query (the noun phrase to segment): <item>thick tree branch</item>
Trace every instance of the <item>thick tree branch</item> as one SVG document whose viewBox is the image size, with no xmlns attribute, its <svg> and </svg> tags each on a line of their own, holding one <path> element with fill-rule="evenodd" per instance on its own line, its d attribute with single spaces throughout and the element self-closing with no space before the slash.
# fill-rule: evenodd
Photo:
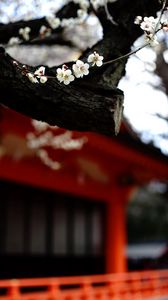
<svg viewBox="0 0 168 300">
<path fill-rule="evenodd" d="M 0 60 L 0 83 L 1 103 L 17 111 L 36 119 L 45 121 L 53 125 L 57 125 L 69 129 L 83 131 L 93 131 L 108 135 L 115 134 L 118 132 L 121 121 L 123 106 L 123 92 L 116 88 L 119 81 L 124 74 L 127 59 L 122 60 L 110 65 L 106 65 L 101 68 L 92 68 L 89 75 L 81 79 L 77 79 L 68 86 L 61 84 L 55 79 L 51 79 L 44 85 L 31 83 L 26 76 L 23 76 L 13 63 L 13 59 L 1 49 Z M 133 22 L 137 14 L 150 16 L 160 8 L 158 0 L 154 0 L 149 5 L 148 0 L 119 0 L 110 7 L 110 12 L 115 20 L 118 24 L 118 26 L 113 25 L 106 17 L 105 12 L 102 7 L 96 15 L 100 18 L 104 31 L 104 39 L 91 48 L 85 51 L 81 58 L 84 62 L 89 54 L 95 51 L 104 56 L 104 60 L 107 61 L 129 52 L 132 44 L 141 33 L 134 24 Z M 51 68 L 46 68 L 46 75 L 56 76 L 56 67 Z M 33 72 L 35 70 L 28 65 L 28 69 Z M 112 6 L 116 15 L 112 14 Z M 71 62 L 68 66 L 72 66 Z"/>
<path fill-rule="evenodd" d="M 23 76 L 13 63 L 13 59 L 6 53 L 3 53 L 1 48 L 0 58 L 1 62 L 0 71 L 0 92 L 3 96 L 0 102 L 17 111 L 32 117 L 36 119 L 45 121 L 52 125 L 56 125 L 73 130 L 86 131 L 96 131 L 105 134 L 110 135 L 118 132 L 121 120 L 123 99 L 122 92 L 115 88 L 105 93 L 99 89 L 94 91 L 92 89 L 79 87 L 81 88 L 79 90 L 73 83 L 69 86 L 65 86 L 61 84 L 55 79 L 51 79 L 44 85 L 31 83 L 26 76 Z M 47 69 L 47 74 L 51 75 L 55 75 L 55 68 Z"/>
</svg>

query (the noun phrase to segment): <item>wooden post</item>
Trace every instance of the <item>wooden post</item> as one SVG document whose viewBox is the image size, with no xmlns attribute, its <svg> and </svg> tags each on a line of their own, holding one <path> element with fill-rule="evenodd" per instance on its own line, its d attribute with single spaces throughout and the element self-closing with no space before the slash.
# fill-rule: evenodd
<svg viewBox="0 0 168 300">
<path fill-rule="evenodd" d="M 21 296 L 20 291 L 19 280 L 12 279 L 14 280 L 10 280 L 10 284 L 8 288 L 7 297 L 8 298 L 12 300 L 18 300 L 20 297 Z"/>
<path fill-rule="evenodd" d="M 116 187 L 113 191 L 110 196 L 111 199 L 108 199 L 107 206 L 107 220 L 106 243 L 106 273 L 122 273 L 127 271 L 127 261 L 125 253 L 126 249 L 127 242 L 126 231 L 126 207 L 128 199 L 130 193 L 127 189 L 120 187 Z"/>
</svg>

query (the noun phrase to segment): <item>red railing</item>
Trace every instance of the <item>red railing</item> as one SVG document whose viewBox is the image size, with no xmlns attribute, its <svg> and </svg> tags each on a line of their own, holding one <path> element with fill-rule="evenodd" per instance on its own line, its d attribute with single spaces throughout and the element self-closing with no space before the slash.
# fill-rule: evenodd
<svg viewBox="0 0 168 300">
<path fill-rule="evenodd" d="M 136 300 L 152 298 L 153 299 L 161 299 L 162 296 L 168 296 L 168 270 L 161 271 L 129 272 L 131 273 L 104 275 L 75 277 L 53 278 L 29 279 L 22 279 L 18 280 L 14 279 L 10 280 L 0 280 L 0 300 L 93 300 L 91 299 L 98 300 Z"/>
</svg>

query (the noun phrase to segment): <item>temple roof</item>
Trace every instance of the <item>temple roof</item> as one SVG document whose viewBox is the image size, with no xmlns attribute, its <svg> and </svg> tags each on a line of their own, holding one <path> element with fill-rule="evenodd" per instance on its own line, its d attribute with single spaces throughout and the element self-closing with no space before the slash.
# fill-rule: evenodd
<svg viewBox="0 0 168 300">
<path fill-rule="evenodd" d="M 107 199 L 109 194 L 114 186 L 122 187 L 139 186 L 143 185 L 152 180 L 158 180 L 167 181 L 168 177 L 168 157 L 162 154 L 160 150 L 155 148 L 151 145 L 147 145 L 141 142 L 137 135 L 133 131 L 126 122 L 123 122 L 119 135 L 111 138 L 93 133 L 79 132 L 70 133 L 63 129 L 55 128 L 48 128 L 47 132 L 52 132 L 52 138 L 56 142 L 55 146 L 47 145 L 43 147 L 37 146 L 33 148 L 29 147 L 28 138 L 32 133 L 39 137 L 41 135 L 36 132 L 31 123 L 31 119 L 1 106 L 0 115 L 1 156 L 0 163 L 0 178 L 61 191 L 97 199 Z M 45 154 L 42 160 L 38 154 L 44 149 L 52 160 L 58 163 L 58 170 L 53 170 L 51 165 L 45 166 Z"/>
</svg>

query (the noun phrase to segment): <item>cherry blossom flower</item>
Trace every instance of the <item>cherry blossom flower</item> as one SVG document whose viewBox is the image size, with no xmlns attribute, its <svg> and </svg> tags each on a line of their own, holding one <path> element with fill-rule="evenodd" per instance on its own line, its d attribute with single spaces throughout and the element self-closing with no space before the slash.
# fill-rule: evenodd
<svg viewBox="0 0 168 300">
<path fill-rule="evenodd" d="M 31 82 L 34 83 L 39 83 L 37 79 L 34 74 L 30 73 L 27 73 L 26 75 Z"/>
<path fill-rule="evenodd" d="M 97 52 L 92 53 L 94 54 L 90 54 L 87 60 L 88 62 L 92 64 L 92 66 L 96 66 L 95 65 L 99 67 L 102 66 L 104 57 L 99 55 Z"/>
<path fill-rule="evenodd" d="M 80 21 L 84 21 L 86 18 L 88 14 L 87 13 L 84 9 L 78 9 L 77 11 L 77 15 Z"/>
<path fill-rule="evenodd" d="M 90 4 L 88 0 L 73 0 L 73 2 L 79 5 L 81 9 L 87 10 L 89 8 Z"/>
<path fill-rule="evenodd" d="M 57 70 L 57 75 L 56 76 L 59 81 L 59 82 L 63 82 L 64 80 L 64 69 L 62 68 L 63 69 L 59 68 Z"/>
<path fill-rule="evenodd" d="M 19 29 L 19 33 L 25 41 L 28 41 L 30 38 L 29 33 L 30 35 L 31 28 L 29 27 L 24 27 L 26 28 L 21 28 Z"/>
<path fill-rule="evenodd" d="M 140 25 L 143 19 L 142 16 L 137 16 L 134 21 L 134 24 L 139 25 Z"/>
<path fill-rule="evenodd" d="M 44 77 L 45 71 L 45 67 L 41 66 L 41 67 L 37 69 L 34 73 L 34 75 L 36 75 L 37 79 L 38 77 L 41 83 L 45 83 L 47 81 L 47 77 L 45 75 Z"/>
<path fill-rule="evenodd" d="M 42 38 L 45 37 L 52 35 L 51 34 L 51 29 L 43 25 L 42 25 L 39 31 L 39 33 Z"/>
<path fill-rule="evenodd" d="M 158 45 L 158 40 L 156 34 L 157 30 L 162 28 L 163 30 L 163 23 L 161 27 L 161 23 L 158 23 L 159 17 L 157 18 L 152 17 L 154 16 L 146 17 L 142 18 L 141 16 L 137 16 L 134 22 L 136 24 L 141 26 L 139 27 L 143 30 L 144 30 L 145 35 L 145 39 L 147 43 L 148 43 L 152 46 L 154 46 Z"/>
<path fill-rule="evenodd" d="M 76 19 L 78 18 L 74 18 L 70 17 L 72 18 L 64 19 L 66 18 L 62 19 L 61 24 L 62 27 L 73 27 L 76 23 Z"/>
<path fill-rule="evenodd" d="M 48 123 L 40 121 L 33 119 L 32 118 L 31 123 L 32 125 L 37 133 L 38 133 L 42 132 L 46 130 L 50 127 L 51 127 Z"/>
<path fill-rule="evenodd" d="M 150 33 L 154 34 L 158 20 L 151 16 L 152 17 L 144 17 L 144 18 L 140 25 L 140 28 L 146 32 L 150 34 Z"/>
<path fill-rule="evenodd" d="M 75 64 L 73 64 L 72 68 L 76 78 L 79 78 L 89 74 L 89 64 L 85 63 L 80 60 L 77 60 Z"/>
<path fill-rule="evenodd" d="M 21 41 L 18 37 L 11 37 L 8 42 L 8 45 L 12 46 L 15 45 L 19 44 Z"/>
<path fill-rule="evenodd" d="M 40 76 L 40 82 L 44 84 L 45 82 L 46 84 L 47 78 L 46 76 L 42 76 L 41 78 Z"/>
<path fill-rule="evenodd" d="M 43 149 L 40 149 L 37 151 L 37 155 L 45 165 L 49 167 L 54 170 L 59 170 L 61 168 L 61 164 L 59 162 L 55 161 L 52 160 L 49 156 L 47 151 Z"/>
<path fill-rule="evenodd" d="M 45 67 L 42 66 L 39 68 L 33 73 L 28 72 L 26 75 L 31 82 L 34 83 L 39 83 L 40 80 L 40 83 L 45 83 L 47 81 L 47 77 L 45 75 L 44 77 L 45 71 Z M 39 82 L 38 80 L 39 78 Z"/>
<path fill-rule="evenodd" d="M 60 19 L 58 18 L 53 15 L 49 16 L 47 16 L 46 19 L 48 23 L 52 29 L 55 29 L 59 27 L 61 23 Z"/>
<path fill-rule="evenodd" d="M 43 66 L 39 67 L 34 73 L 36 75 L 43 76 L 45 73 L 45 67 Z"/>
<path fill-rule="evenodd" d="M 91 3 L 96 10 L 100 7 L 105 5 L 105 4 L 109 2 L 110 3 L 116 2 L 118 0 L 91 0 Z"/>
<path fill-rule="evenodd" d="M 63 65 L 62 69 L 60 68 L 57 69 L 57 74 L 56 76 L 59 82 L 63 82 L 66 86 L 67 85 L 71 82 L 74 81 L 75 77 L 72 75 L 72 71 L 69 69 L 64 65 Z"/>
</svg>

